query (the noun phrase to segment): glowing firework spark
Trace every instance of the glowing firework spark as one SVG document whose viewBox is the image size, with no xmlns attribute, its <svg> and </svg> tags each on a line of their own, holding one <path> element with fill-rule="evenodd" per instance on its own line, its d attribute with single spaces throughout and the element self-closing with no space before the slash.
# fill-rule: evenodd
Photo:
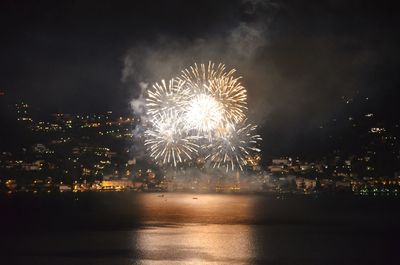
<svg viewBox="0 0 400 265">
<path fill-rule="evenodd" d="M 227 172 L 229 169 L 233 170 L 237 167 L 243 170 L 243 166 L 247 164 L 247 159 L 252 153 L 262 151 L 257 146 L 258 142 L 262 140 L 259 134 L 254 134 L 258 126 L 244 123 L 238 128 L 232 124 L 227 127 L 225 132 L 214 142 L 211 143 L 207 146 L 210 152 L 206 159 L 210 159 L 213 167 L 225 167 Z"/>
<path fill-rule="evenodd" d="M 209 134 L 214 130 L 221 124 L 223 117 L 223 106 L 211 96 L 202 94 L 196 96 L 189 101 L 184 117 L 186 122 L 186 128 L 189 130 L 194 130 L 200 133 L 204 133 Z"/>
<path fill-rule="evenodd" d="M 183 86 L 184 81 L 180 80 L 172 79 L 167 83 L 162 79 L 161 84 L 157 83 L 154 84 L 152 89 L 148 91 L 148 96 L 146 99 L 147 113 L 150 115 L 156 115 L 162 112 L 175 111 L 179 110 L 186 102 L 189 92 L 187 88 Z"/>
<path fill-rule="evenodd" d="M 207 68 L 204 64 L 200 64 L 200 68 L 196 63 L 192 66 L 182 71 L 182 79 L 186 81 L 187 85 L 190 87 L 193 92 L 198 93 L 202 93 L 207 92 L 210 80 L 213 80 L 224 77 L 228 74 L 233 74 L 235 70 L 231 70 L 229 73 L 225 73 L 225 65 L 221 64 L 217 66 L 213 63 L 209 62 Z"/>
<path fill-rule="evenodd" d="M 171 80 L 167 83 L 163 80 L 159 83 L 154 84 L 152 89 L 148 91 L 146 102 L 147 112 L 151 126 L 145 133 L 145 144 L 150 152 L 150 156 L 160 164 L 171 164 L 175 166 L 179 163 L 194 159 L 200 150 L 208 152 L 205 156 L 201 156 L 215 167 L 225 167 L 227 171 L 238 168 L 242 170 L 248 158 L 253 152 L 261 152 L 256 146 L 262 138 L 254 132 L 258 126 L 245 123 L 247 104 L 247 92 L 240 82 L 241 77 L 234 77 L 235 70 L 226 71 L 225 65 L 221 64 L 216 65 L 210 61 L 208 65 L 201 64 L 192 66 L 182 71 L 181 76 Z"/>
<path fill-rule="evenodd" d="M 225 120 L 229 123 L 238 123 L 242 121 L 245 117 L 245 110 L 247 110 L 246 102 L 247 98 L 247 94 L 246 91 L 239 81 L 239 78 L 235 78 L 231 76 L 227 76 L 217 79 L 211 80 L 208 88 L 210 93 L 223 107 Z"/>
<path fill-rule="evenodd" d="M 145 134 L 146 139 L 145 144 L 148 148 L 150 152 L 150 156 L 154 158 L 159 164 L 172 164 L 176 166 L 178 162 L 181 162 L 192 159 L 191 155 L 197 152 L 198 145 L 188 136 L 184 132 L 181 127 L 181 120 L 177 112 L 170 111 L 168 112 L 161 112 L 152 120 L 152 128 L 146 131 Z"/>
<path fill-rule="evenodd" d="M 223 110 L 223 119 L 228 123 L 232 122 L 237 123 L 241 121 L 245 118 L 245 112 L 247 108 L 247 93 L 245 88 L 241 85 L 240 81 L 241 77 L 234 77 L 233 74 L 237 71 L 233 69 L 228 72 L 225 71 L 225 65 L 219 63 L 216 67 L 214 63 L 209 62 L 207 66 L 203 64 L 199 66 L 196 64 L 189 68 L 182 71 L 182 75 L 181 77 L 185 82 L 184 86 L 191 90 L 191 94 L 194 95 L 204 94 L 210 96 L 222 106 Z"/>
</svg>

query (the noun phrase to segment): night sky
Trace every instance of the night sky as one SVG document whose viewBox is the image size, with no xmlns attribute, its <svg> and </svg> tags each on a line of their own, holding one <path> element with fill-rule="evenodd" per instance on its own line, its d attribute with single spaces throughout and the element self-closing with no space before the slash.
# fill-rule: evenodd
<svg viewBox="0 0 400 265">
<path fill-rule="evenodd" d="M 387 2 L 363 1 L 265 1 L 258 0 L 240 1 L 106 1 L 21 1 L 3 0 L 0 4 L 0 91 L 4 91 L 7 97 L 13 100 L 23 99 L 44 112 L 92 113 L 110 110 L 129 113 L 131 100 L 140 96 L 141 90 L 140 84 L 149 84 L 163 78 L 167 79 L 194 62 L 220 61 L 237 70 L 249 92 L 249 113 L 251 120 L 260 124 L 265 146 L 271 153 L 289 152 L 303 149 L 315 136 L 315 129 L 329 120 L 346 116 L 348 111 L 342 102 L 352 98 L 354 115 L 375 112 L 384 120 L 391 122 L 398 120 L 397 107 L 400 98 L 398 90 L 400 82 L 396 67 L 400 58 L 397 8 Z"/>
</svg>

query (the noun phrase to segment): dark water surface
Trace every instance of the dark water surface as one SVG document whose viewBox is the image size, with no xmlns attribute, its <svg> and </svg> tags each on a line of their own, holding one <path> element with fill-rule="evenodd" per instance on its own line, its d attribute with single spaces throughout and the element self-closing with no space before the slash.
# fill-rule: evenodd
<svg viewBox="0 0 400 265">
<path fill-rule="evenodd" d="M 17 196 L 0 199 L 1 221 L 0 264 L 207 264 L 365 264 L 400 264 L 399 252 L 400 242 L 399 223 L 400 219 L 399 200 L 379 198 L 335 197 L 316 198 L 308 197 L 290 197 L 283 199 L 260 195 L 175 194 L 103 193 L 86 193 L 82 194 L 63 194 L 43 196 Z"/>
</svg>

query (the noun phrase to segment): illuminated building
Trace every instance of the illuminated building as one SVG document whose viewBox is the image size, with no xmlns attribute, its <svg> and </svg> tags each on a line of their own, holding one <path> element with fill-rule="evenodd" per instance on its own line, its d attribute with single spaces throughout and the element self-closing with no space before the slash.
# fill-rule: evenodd
<svg viewBox="0 0 400 265">
<path fill-rule="evenodd" d="M 107 190 L 121 190 L 130 189 L 135 187 L 132 181 L 127 179 L 111 179 L 109 180 L 103 180 L 101 183 L 101 185 L 102 189 Z"/>
</svg>

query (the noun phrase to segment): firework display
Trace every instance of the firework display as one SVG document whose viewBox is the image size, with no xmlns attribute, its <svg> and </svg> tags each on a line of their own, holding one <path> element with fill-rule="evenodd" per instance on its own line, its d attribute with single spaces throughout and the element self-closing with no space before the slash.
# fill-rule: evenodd
<svg viewBox="0 0 400 265">
<path fill-rule="evenodd" d="M 240 82 L 241 77 L 236 77 L 234 69 L 227 71 L 225 65 L 210 62 L 206 65 L 202 64 L 192 66 L 182 71 L 180 76 L 172 79 L 167 82 L 163 80 L 159 83 L 155 83 L 148 91 L 146 99 L 146 104 L 149 126 L 145 133 L 145 143 L 151 157 L 158 163 L 162 165 L 172 165 L 176 167 L 178 163 L 195 160 L 200 158 L 205 160 L 208 165 L 219 168 L 224 168 L 228 171 L 238 169 L 243 170 L 243 166 L 247 164 L 247 158 L 256 152 L 261 152 L 257 147 L 261 137 L 255 133 L 257 126 L 247 123 L 246 117 L 247 105 L 247 92 L 245 88 Z"/>
</svg>

